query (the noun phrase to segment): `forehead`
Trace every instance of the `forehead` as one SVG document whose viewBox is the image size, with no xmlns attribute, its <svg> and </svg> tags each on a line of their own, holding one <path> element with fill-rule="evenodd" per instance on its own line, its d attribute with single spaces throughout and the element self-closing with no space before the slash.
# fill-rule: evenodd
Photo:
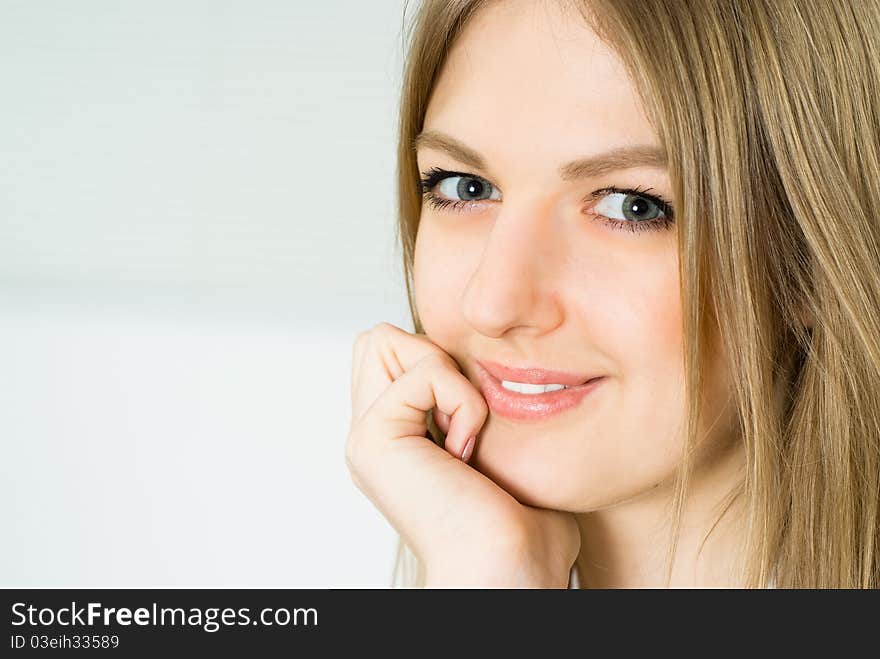
<svg viewBox="0 0 880 659">
<path fill-rule="evenodd" d="M 659 143 L 643 109 L 642 104 L 617 54 L 598 38 L 577 10 L 566 9 L 563 2 L 536 2 L 532 0 L 504 0 L 491 3 L 474 15 L 452 47 L 432 93 L 423 128 L 449 133 L 483 153 L 490 162 L 510 162 L 528 152 L 531 161 L 546 159 L 554 168 L 558 163 L 621 146 Z"/>
</svg>

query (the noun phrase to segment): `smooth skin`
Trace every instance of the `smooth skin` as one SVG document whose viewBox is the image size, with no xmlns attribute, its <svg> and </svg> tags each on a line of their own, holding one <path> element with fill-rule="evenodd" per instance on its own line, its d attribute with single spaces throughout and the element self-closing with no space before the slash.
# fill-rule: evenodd
<svg viewBox="0 0 880 659">
<path fill-rule="evenodd" d="M 581 19 L 558 3 L 506 0 L 481 9 L 454 44 L 429 102 L 423 132 L 450 138 L 481 157 L 482 167 L 434 140 L 421 140 L 417 152 L 420 173 L 436 167 L 477 177 L 489 194 L 458 209 L 423 203 L 416 245 L 414 276 L 416 304 L 427 336 L 416 336 L 384 323 L 360 335 L 354 348 L 351 430 L 346 453 L 353 478 L 426 564 L 429 586 L 566 587 L 573 564 L 586 587 L 646 587 L 663 585 L 671 487 L 682 449 L 685 410 L 676 228 L 636 232 L 608 226 L 603 217 L 625 222 L 620 195 L 592 198 L 589 194 L 606 187 L 649 189 L 674 206 L 670 180 L 663 165 L 643 164 L 575 177 L 560 176 L 564 164 L 620 147 L 660 145 L 620 59 Z M 671 586 L 737 586 L 737 505 L 732 506 L 706 542 L 702 542 L 725 505 L 724 497 L 742 476 L 743 451 L 734 437 L 725 359 L 717 349 L 703 397 L 705 421 Z M 478 389 L 475 360 L 605 376 L 605 381 L 576 408 L 544 420 L 515 421 L 490 413 Z M 424 414 L 432 409 L 438 424 L 449 432 L 445 451 L 425 438 Z M 435 185 L 434 195 L 456 202 L 459 177 Z M 460 457 L 471 434 L 478 436 L 468 463 Z"/>
<path fill-rule="evenodd" d="M 426 566 L 427 587 L 507 587 L 566 588 L 570 567 L 577 556 L 580 540 L 574 517 L 565 513 L 526 506 L 460 459 L 468 438 L 483 428 L 488 412 L 485 400 L 460 371 L 452 358 L 429 340 L 384 322 L 358 336 L 353 351 L 352 424 L 345 456 L 355 484 L 374 502 Z M 426 438 L 426 412 L 432 410 L 447 435 L 444 450 Z"/>
</svg>

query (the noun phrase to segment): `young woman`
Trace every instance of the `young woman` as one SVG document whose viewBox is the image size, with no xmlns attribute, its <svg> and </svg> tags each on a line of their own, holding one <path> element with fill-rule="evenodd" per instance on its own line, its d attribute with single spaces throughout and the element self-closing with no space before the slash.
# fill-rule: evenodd
<svg viewBox="0 0 880 659">
<path fill-rule="evenodd" d="M 398 189 L 400 234 L 414 333 L 383 323 L 359 335 L 353 349 L 352 418 L 345 457 L 354 481 L 402 535 L 395 578 L 415 559 L 412 586 L 880 588 L 880 4 L 872 0 L 570 0 L 426 0 L 412 23 L 400 116 Z"/>
</svg>

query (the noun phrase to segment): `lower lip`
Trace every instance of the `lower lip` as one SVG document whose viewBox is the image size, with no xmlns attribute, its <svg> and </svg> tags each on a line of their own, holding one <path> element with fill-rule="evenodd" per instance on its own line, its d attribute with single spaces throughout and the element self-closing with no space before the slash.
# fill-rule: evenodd
<svg viewBox="0 0 880 659">
<path fill-rule="evenodd" d="M 606 378 L 602 377 L 594 378 L 586 383 L 565 389 L 537 394 L 525 394 L 509 390 L 503 387 L 500 381 L 477 363 L 478 375 L 482 389 L 482 393 L 491 411 L 507 418 L 518 420 L 539 420 L 546 419 L 578 406 L 586 396 L 592 392 Z"/>
</svg>

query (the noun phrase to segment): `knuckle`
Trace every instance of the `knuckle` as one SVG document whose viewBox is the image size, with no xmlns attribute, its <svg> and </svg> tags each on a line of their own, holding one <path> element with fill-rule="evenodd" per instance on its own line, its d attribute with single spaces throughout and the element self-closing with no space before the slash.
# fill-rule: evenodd
<svg viewBox="0 0 880 659">
<path fill-rule="evenodd" d="M 372 328 L 371 333 L 381 336 L 388 336 L 398 334 L 404 330 L 386 321 L 383 321 L 378 323 Z"/>
<path fill-rule="evenodd" d="M 356 350 L 361 349 L 367 349 L 367 346 L 374 346 L 381 350 L 386 346 L 394 342 L 403 330 L 387 322 L 379 322 L 368 330 L 361 332 L 356 342 Z"/>
</svg>

